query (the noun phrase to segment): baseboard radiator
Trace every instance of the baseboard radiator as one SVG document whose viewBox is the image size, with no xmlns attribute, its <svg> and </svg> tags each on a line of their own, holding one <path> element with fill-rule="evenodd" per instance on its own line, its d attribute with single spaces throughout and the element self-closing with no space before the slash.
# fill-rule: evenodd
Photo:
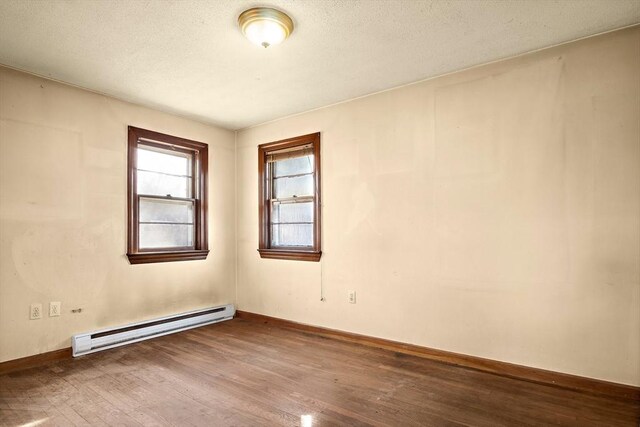
<svg viewBox="0 0 640 427">
<path fill-rule="evenodd" d="M 204 309 L 141 322 L 113 328 L 75 335 L 72 338 L 72 353 L 75 357 L 145 340 L 194 328 L 232 319 L 235 313 L 235 308 L 233 304 Z"/>
</svg>

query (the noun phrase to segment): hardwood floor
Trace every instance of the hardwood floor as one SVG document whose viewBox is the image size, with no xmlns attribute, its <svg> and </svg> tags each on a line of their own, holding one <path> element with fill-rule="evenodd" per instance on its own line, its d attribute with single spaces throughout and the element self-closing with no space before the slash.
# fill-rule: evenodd
<svg viewBox="0 0 640 427">
<path fill-rule="evenodd" d="M 0 425 L 155 425 L 200 426 L 319 425 L 534 426 L 538 425 L 609 426 L 637 426 L 640 419 L 640 402 L 607 398 L 503 377 L 384 350 L 239 319 L 77 358 L 0 376 Z"/>
</svg>

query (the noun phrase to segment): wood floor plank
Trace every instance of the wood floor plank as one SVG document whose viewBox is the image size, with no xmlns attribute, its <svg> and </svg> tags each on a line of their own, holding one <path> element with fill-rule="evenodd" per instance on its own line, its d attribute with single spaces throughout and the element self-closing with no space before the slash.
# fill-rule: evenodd
<svg viewBox="0 0 640 427">
<path fill-rule="evenodd" d="M 391 351 L 240 319 L 229 321 L 70 360 L 62 360 L 43 367 L 0 375 L 0 426 L 15 426 L 31 423 L 41 425 L 212 426 L 299 426 L 303 416 L 310 417 L 314 426 L 570 426 L 637 426 L 640 419 L 640 402 L 595 395 L 513 379 Z"/>
</svg>

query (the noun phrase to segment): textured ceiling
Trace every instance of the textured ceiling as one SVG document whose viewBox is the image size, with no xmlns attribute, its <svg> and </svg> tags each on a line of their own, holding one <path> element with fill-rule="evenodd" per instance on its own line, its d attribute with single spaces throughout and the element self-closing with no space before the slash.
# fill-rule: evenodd
<svg viewBox="0 0 640 427">
<path fill-rule="evenodd" d="M 257 4 L 277 7 L 289 13 L 296 25 L 293 35 L 284 44 L 265 49 L 252 45 L 238 30 L 236 20 L 240 12 L 257 3 L 234 0 L 198 1 L 120 0 L 60 1 L 0 0 L 0 63 L 130 101 L 176 113 L 232 129 L 237 129 L 460 69 L 640 22 L 640 0 L 499 0 L 495 1 L 453 0 L 270 0 Z"/>
</svg>

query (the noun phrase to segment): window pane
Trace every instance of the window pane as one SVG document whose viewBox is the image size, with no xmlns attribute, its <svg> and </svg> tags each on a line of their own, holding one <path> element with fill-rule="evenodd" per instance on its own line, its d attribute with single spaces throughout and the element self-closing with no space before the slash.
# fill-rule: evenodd
<svg viewBox="0 0 640 427">
<path fill-rule="evenodd" d="M 272 247 L 295 246 L 300 246 L 309 247 L 313 246 L 313 224 L 282 224 L 280 225 L 272 224 L 271 243 Z"/>
<path fill-rule="evenodd" d="M 275 177 L 286 175 L 291 175 L 307 173 L 313 173 L 314 158 L 313 154 L 307 156 L 297 157 L 279 161 L 273 162 L 273 173 Z"/>
<path fill-rule="evenodd" d="M 168 196 L 188 198 L 191 197 L 191 178 L 180 177 L 172 175 L 166 175 L 161 173 L 144 171 L 138 170 L 137 175 L 137 194 Z"/>
<path fill-rule="evenodd" d="M 310 222 L 313 222 L 314 212 L 314 202 L 305 202 L 303 203 L 274 203 L 272 206 L 272 212 L 271 221 L 275 223 Z"/>
<path fill-rule="evenodd" d="M 286 198 L 294 196 L 313 196 L 314 192 L 314 175 L 304 175 L 299 177 L 287 178 L 273 178 L 274 188 L 274 192 L 275 198 Z"/>
<path fill-rule="evenodd" d="M 180 247 L 192 247 L 194 238 L 194 225 L 157 224 L 139 224 L 139 247 L 142 249 L 157 248 Z"/>
<path fill-rule="evenodd" d="M 144 222 L 186 223 L 193 224 L 194 216 L 194 201 L 181 201 L 163 200 L 144 198 L 140 198 L 139 209 L 139 221 Z"/>
<path fill-rule="evenodd" d="M 183 176 L 191 176 L 191 156 L 177 152 L 173 153 L 168 150 L 163 150 L 152 147 L 145 147 L 139 146 L 137 150 L 137 168 L 139 169 Z"/>
</svg>

